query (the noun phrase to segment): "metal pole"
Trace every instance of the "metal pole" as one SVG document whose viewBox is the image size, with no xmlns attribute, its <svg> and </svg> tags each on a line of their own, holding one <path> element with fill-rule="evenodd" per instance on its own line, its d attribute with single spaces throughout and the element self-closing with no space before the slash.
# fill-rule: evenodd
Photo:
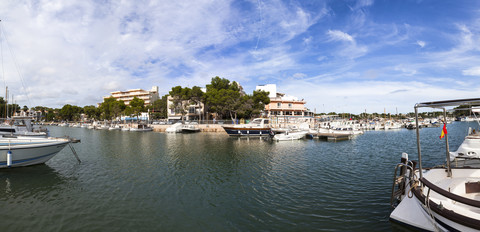
<svg viewBox="0 0 480 232">
<path fill-rule="evenodd" d="M 452 176 L 451 169 L 451 165 L 449 151 L 448 133 L 445 133 L 446 152 L 447 168 L 447 177 L 451 177 Z M 446 113 L 446 109 L 444 108 L 443 107 L 444 121 L 445 126 L 446 126 L 447 120 Z M 443 128 L 442 129 L 443 131 Z"/>
<path fill-rule="evenodd" d="M 417 106 L 415 106 L 415 110 L 416 128 L 417 145 L 418 153 L 419 170 L 419 174 L 420 180 L 422 177 L 422 166 L 421 149 L 420 143 L 419 126 L 418 114 L 418 110 Z"/>
</svg>

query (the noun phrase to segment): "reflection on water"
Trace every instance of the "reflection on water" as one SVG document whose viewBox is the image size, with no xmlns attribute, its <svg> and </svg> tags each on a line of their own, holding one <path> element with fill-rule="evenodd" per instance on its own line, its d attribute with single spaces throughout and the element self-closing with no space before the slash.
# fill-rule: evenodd
<svg viewBox="0 0 480 232">
<path fill-rule="evenodd" d="M 49 193 L 57 191 L 61 189 L 68 180 L 53 169 L 46 165 L 36 165 L 28 168 L 0 169 L 0 184 L 0 192 L 5 194 L 0 194 L 0 200 L 4 200 L 15 199 L 33 195 L 36 195 L 40 197 L 47 197 Z"/>
<path fill-rule="evenodd" d="M 200 230 L 229 231 L 235 230 L 246 231 L 270 230 L 277 231 L 383 231 L 393 229 L 387 219 L 390 213 L 389 198 L 394 165 L 399 162 L 402 151 L 409 153 L 411 158 L 416 157 L 415 132 L 406 130 L 390 131 L 372 131 L 348 141 L 332 142 L 309 140 L 275 142 L 259 138 L 233 138 L 223 134 L 184 134 L 146 133 L 50 127 L 52 136 L 68 135 L 83 140 L 78 144 L 73 144 L 83 163 L 78 164 L 70 150 L 65 149 L 44 165 L 0 170 L 0 212 L 4 226 L 12 231 L 22 231 L 40 228 L 47 231 L 144 231 L 196 231 Z M 445 161 L 442 157 L 444 145 L 438 138 L 441 128 L 421 129 L 424 166 L 434 165 Z M 453 123 L 449 128 L 450 145 L 453 151 L 459 146 L 466 134 L 467 123 Z"/>
</svg>

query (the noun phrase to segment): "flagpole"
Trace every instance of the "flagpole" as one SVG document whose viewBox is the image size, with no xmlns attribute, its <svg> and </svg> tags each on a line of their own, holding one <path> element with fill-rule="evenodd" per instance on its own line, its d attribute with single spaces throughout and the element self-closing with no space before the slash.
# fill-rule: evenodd
<svg viewBox="0 0 480 232">
<path fill-rule="evenodd" d="M 446 152 L 447 164 L 447 177 L 451 177 L 452 176 L 451 169 L 450 155 L 449 148 L 448 137 L 448 133 L 445 133 Z M 446 111 L 446 110 L 447 109 L 443 108 L 444 120 L 444 125 L 446 129 L 447 120 Z M 442 131 L 443 133 L 443 128 Z"/>
</svg>

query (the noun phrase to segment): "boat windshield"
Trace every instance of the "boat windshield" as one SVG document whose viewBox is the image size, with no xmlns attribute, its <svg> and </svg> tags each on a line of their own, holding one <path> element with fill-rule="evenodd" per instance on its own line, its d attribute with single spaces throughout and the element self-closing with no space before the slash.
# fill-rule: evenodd
<svg viewBox="0 0 480 232">
<path fill-rule="evenodd" d="M 257 125 L 261 124 L 262 120 L 263 119 L 255 119 L 253 120 L 249 123 L 254 124 L 259 124 Z"/>
</svg>

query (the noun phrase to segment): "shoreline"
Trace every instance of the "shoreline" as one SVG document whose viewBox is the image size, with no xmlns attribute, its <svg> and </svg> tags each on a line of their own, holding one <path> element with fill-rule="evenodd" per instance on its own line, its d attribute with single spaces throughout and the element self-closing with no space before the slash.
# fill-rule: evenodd
<svg viewBox="0 0 480 232">
<path fill-rule="evenodd" d="M 200 132 L 220 133 L 224 133 L 227 134 L 221 125 L 215 124 L 197 124 L 199 125 L 194 125 L 196 126 L 201 130 Z M 166 129 L 172 125 L 150 125 L 148 126 L 152 127 L 154 132 L 165 132 Z M 121 124 L 122 126 L 126 124 Z"/>
</svg>

